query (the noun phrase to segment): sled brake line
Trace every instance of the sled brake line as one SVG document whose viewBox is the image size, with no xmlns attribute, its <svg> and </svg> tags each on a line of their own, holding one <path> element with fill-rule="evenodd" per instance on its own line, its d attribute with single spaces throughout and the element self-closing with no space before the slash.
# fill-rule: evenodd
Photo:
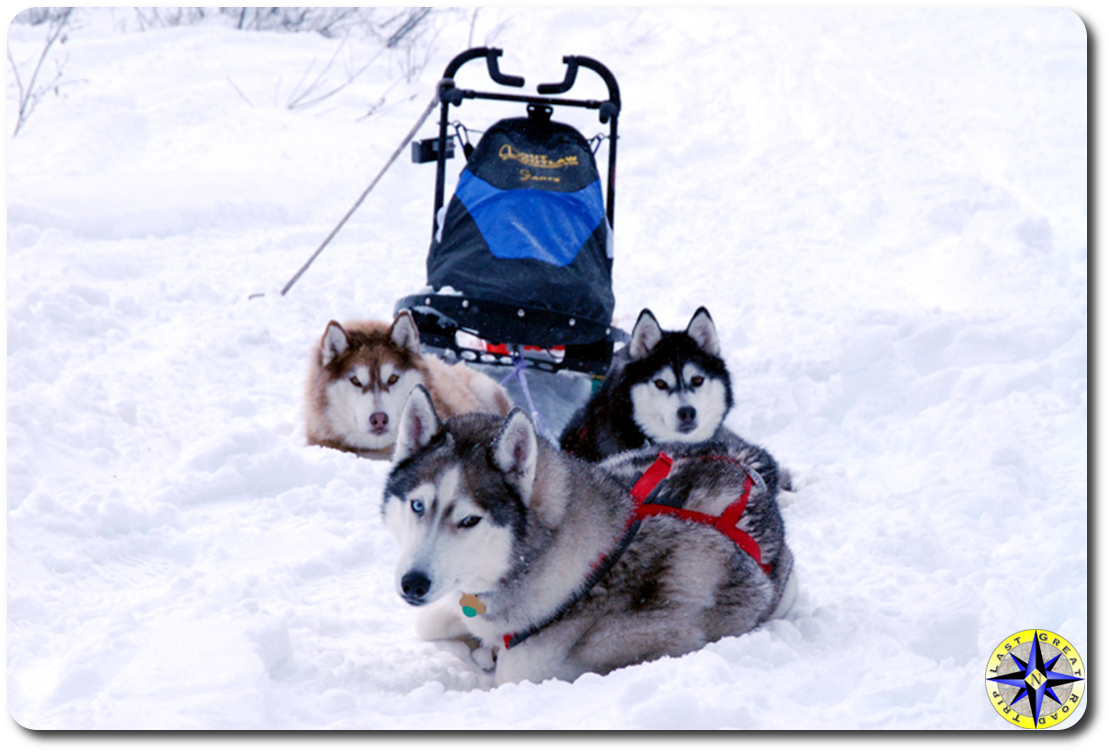
<svg viewBox="0 0 1110 753">
<path fill-rule="evenodd" d="M 403 150 L 439 103 L 438 92 L 436 97 L 430 102 L 415 124 L 402 140 L 385 165 L 348 211 L 311 256 L 281 290 L 281 295 L 285 296 L 289 290 L 320 254 L 363 202 L 389 168 L 396 160 Z"/>
<path fill-rule="evenodd" d="M 533 423 L 549 439 L 558 445 L 558 437 L 537 408 L 531 396 L 525 372 L 528 363 L 519 352 L 513 355 L 514 363 L 513 369 L 499 384 L 503 386 L 515 376 L 519 382 L 527 403 Z"/>
</svg>

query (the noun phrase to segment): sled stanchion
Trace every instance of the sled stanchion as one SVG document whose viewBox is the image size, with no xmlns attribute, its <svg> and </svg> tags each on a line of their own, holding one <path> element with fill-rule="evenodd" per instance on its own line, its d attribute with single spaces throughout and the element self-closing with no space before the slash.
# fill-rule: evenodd
<svg viewBox="0 0 1110 753">
<path fill-rule="evenodd" d="M 415 135 L 439 102 L 438 94 L 428 105 L 413 127 L 406 135 L 385 165 L 349 210 L 311 256 L 281 290 L 281 295 L 285 296 L 288 291 L 309 267 L 354 213 Z"/>
</svg>

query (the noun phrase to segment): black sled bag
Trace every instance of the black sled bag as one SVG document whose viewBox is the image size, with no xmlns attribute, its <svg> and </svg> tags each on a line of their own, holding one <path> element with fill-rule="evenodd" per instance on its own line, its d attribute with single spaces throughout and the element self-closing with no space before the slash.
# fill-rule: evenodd
<svg viewBox="0 0 1110 753">
<path fill-rule="evenodd" d="M 608 225 L 597 166 L 589 144 L 579 132 L 566 124 L 534 118 L 501 119 L 486 131 L 468 160 L 431 246 L 427 261 L 428 283 L 439 293 L 445 286 L 468 297 L 552 311 L 608 326 L 613 314 L 611 232 Z"/>
</svg>

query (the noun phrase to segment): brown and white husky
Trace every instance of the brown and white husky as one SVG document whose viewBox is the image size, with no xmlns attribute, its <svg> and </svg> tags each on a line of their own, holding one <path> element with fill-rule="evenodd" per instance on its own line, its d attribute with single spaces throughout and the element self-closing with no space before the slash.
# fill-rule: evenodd
<svg viewBox="0 0 1110 753">
<path fill-rule="evenodd" d="M 434 355 L 421 353 L 419 334 L 413 318 L 407 310 L 401 310 L 392 324 L 380 321 L 351 321 L 343 325 L 331 320 L 311 356 L 306 388 L 305 419 L 308 443 L 388 459 L 397 436 L 397 423 L 406 398 L 416 385 L 423 385 L 428 389 L 438 413 L 446 417 L 481 411 L 506 417 L 513 406 L 505 390 L 488 376 L 461 363 L 449 366 Z"/>
</svg>

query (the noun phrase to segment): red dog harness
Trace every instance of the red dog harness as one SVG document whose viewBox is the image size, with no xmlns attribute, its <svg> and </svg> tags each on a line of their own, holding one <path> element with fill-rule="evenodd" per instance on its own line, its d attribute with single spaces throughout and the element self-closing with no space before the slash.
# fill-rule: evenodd
<svg viewBox="0 0 1110 753">
<path fill-rule="evenodd" d="M 669 475 L 673 461 L 664 453 L 660 452 L 657 458 L 632 487 L 631 495 L 635 504 L 634 519 L 639 520 L 658 515 L 666 515 L 711 526 L 729 538 L 744 551 L 751 556 L 765 573 L 770 574 L 771 567 L 762 561 L 761 548 L 752 536 L 736 526 L 744 512 L 750 496 L 752 485 L 751 474 L 746 472 L 741 495 L 717 517 L 694 511 L 662 505 L 643 503 L 659 483 Z M 711 456 L 711 458 L 739 464 L 735 459 L 724 456 Z"/>
</svg>

